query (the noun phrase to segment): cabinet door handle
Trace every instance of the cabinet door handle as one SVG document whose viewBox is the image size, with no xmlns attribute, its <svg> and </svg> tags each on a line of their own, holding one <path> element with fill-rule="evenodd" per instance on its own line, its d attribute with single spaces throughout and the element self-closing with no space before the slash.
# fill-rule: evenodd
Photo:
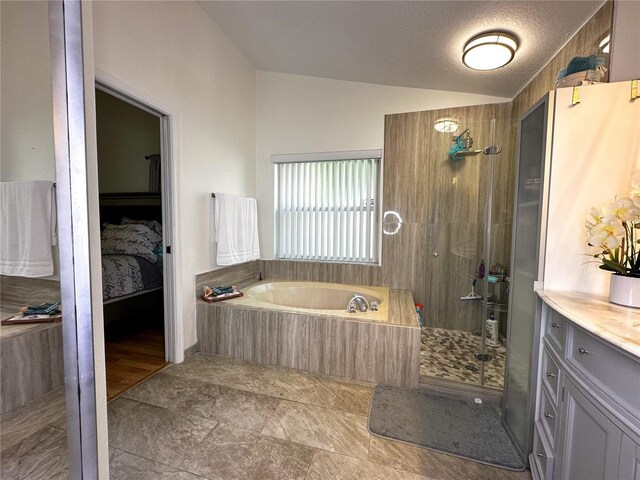
<svg viewBox="0 0 640 480">
<path fill-rule="evenodd" d="M 552 327 L 555 328 L 561 328 L 561 325 L 557 324 L 559 323 L 552 322 Z"/>
<path fill-rule="evenodd" d="M 546 413 L 545 412 L 544 417 L 547 418 L 551 419 L 555 418 L 552 414 Z"/>
<path fill-rule="evenodd" d="M 555 374 L 551 372 L 547 372 L 547 376 L 553 378 L 557 376 Z"/>
<path fill-rule="evenodd" d="M 590 352 L 582 347 L 579 347 L 578 352 L 581 354 L 589 354 Z"/>
</svg>

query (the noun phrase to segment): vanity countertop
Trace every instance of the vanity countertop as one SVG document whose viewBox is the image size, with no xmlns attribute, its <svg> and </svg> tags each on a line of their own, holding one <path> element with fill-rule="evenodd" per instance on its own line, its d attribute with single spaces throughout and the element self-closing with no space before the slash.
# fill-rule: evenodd
<svg viewBox="0 0 640 480">
<path fill-rule="evenodd" d="M 640 309 L 629 308 L 610 303 L 606 297 L 583 293 L 547 291 L 539 291 L 538 294 L 544 302 L 556 311 L 584 329 L 640 359 Z"/>
</svg>

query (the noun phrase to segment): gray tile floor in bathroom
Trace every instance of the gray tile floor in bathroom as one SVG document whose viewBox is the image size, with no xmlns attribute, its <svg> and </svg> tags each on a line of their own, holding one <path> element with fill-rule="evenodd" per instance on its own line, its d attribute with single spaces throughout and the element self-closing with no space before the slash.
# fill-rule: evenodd
<svg viewBox="0 0 640 480">
<path fill-rule="evenodd" d="M 482 351 L 481 337 L 465 331 L 429 327 L 422 329 L 422 336 L 420 374 L 476 385 L 480 385 L 480 372 L 481 362 L 474 357 L 474 353 Z M 506 353 L 506 348 L 503 344 L 491 345 L 487 343 L 484 350 L 492 356 L 491 360 L 484 362 L 484 386 L 502 390 L 504 385 L 504 376 Z"/>
<path fill-rule="evenodd" d="M 531 478 L 528 472 L 517 473 L 495 468 L 372 436 L 367 430 L 367 416 L 374 385 L 314 375 L 295 370 L 247 363 L 226 358 L 197 354 L 180 364 L 170 366 L 109 404 L 108 411 L 111 479 L 155 479 L 345 479 L 468 479 L 523 480 Z M 63 392 L 55 392 L 1 417 L 1 479 L 66 479 L 66 442 Z"/>
</svg>

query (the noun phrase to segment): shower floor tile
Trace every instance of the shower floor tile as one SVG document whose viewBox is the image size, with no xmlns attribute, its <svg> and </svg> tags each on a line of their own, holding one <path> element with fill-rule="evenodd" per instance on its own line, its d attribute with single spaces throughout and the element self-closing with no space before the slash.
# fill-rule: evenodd
<svg viewBox="0 0 640 480">
<path fill-rule="evenodd" d="M 481 337 L 474 335 L 470 332 L 438 328 L 423 328 L 422 336 L 420 374 L 469 384 L 480 385 L 480 374 L 481 362 L 474 357 L 475 353 L 481 351 Z M 484 386 L 500 389 L 504 387 L 504 373 L 506 349 L 502 344 L 495 346 L 486 344 L 486 352 L 492 356 L 492 360 L 484 362 L 485 370 L 485 377 Z"/>
</svg>

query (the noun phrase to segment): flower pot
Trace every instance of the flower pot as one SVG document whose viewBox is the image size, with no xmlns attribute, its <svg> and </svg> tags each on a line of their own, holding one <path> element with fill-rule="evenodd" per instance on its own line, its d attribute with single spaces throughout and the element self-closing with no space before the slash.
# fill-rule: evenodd
<svg viewBox="0 0 640 480">
<path fill-rule="evenodd" d="M 640 278 L 613 274 L 611 276 L 609 298 L 610 302 L 627 307 L 640 308 Z"/>
</svg>

